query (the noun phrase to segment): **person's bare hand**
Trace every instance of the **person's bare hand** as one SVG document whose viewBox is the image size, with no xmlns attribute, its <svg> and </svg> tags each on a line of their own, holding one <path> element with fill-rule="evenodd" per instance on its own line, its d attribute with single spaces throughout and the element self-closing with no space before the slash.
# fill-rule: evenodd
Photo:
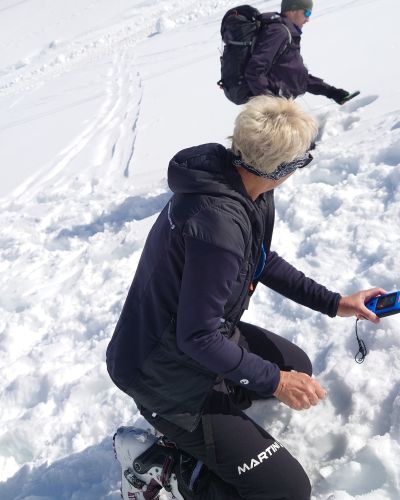
<svg viewBox="0 0 400 500">
<path fill-rule="evenodd" d="M 387 293 L 384 289 L 377 287 L 374 288 L 360 291 L 348 296 L 341 297 L 339 304 L 337 315 L 343 317 L 355 316 L 359 319 L 366 319 L 374 323 L 378 323 L 381 320 L 373 312 L 366 308 L 365 303 L 377 296 Z"/>
<path fill-rule="evenodd" d="M 276 398 L 291 408 L 297 410 L 309 409 L 312 406 L 317 405 L 320 400 L 325 398 L 327 393 L 325 389 L 314 379 L 304 373 L 292 371 L 291 372 L 281 371 L 280 374 L 280 381 L 274 395 Z"/>
</svg>

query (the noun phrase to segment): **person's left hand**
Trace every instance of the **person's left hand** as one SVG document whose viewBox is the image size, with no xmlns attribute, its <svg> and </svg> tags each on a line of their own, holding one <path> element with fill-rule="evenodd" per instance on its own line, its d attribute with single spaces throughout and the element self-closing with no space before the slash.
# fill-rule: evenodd
<svg viewBox="0 0 400 500">
<path fill-rule="evenodd" d="M 366 308 L 365 303 L 377 296 L 387 293 L 384 289 L 376 287 L 374 288 L 360 291 L 348 296 L 341 297 L 339 304 L 337 315 L 343 317 L 348 317 L 355 316 L 359 319 L 366 319 L 374 323 L 379 323 L 380 319 L 373 312 Z"/>
</svg>

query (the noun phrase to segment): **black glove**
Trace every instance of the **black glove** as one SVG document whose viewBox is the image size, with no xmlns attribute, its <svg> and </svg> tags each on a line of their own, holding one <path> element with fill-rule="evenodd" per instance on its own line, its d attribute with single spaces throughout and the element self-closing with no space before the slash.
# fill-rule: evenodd
<svg viewBox="0 0 400 500">
<path fill-rule="evenodd" d="M 332 99 L 337 103 L 341 105 L 345 103 L 346 101 L 346 97 L 350 96 L 349 95 L 349 92 L 348 92 L 343 89 L 338 89 L 334 87 L 331 87 L 327 94 L 327 97 Z"/>
</svg>

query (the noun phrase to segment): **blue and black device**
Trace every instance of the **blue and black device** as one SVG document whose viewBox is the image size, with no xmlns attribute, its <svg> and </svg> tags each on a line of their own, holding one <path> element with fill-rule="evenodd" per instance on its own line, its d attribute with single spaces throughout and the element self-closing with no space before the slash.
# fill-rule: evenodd
<svg viewBox="0 0 400 500">
<path fill-rule="evenodd" d="M 390 293 L 379 296 L 372 299 L 367 303 L 366 302 L 366 307 L 376 314 L 379 317 L 384 317 L 400 313 L 400 291 L 396 291 Z"/>
</svg>

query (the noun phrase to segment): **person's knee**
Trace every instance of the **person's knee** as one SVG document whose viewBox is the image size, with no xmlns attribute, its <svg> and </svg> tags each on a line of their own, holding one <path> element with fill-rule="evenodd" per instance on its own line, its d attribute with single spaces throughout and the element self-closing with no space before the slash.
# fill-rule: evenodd
<svg viewBox="0 0 400 500">
<path fill-rule="evenodd" d="M 289 477 L 287 477 L 287 488 L 288 486 L 287 496 L 284 496 L 285 500 L 310 500 L 312 487 L 309 479 L 306 473 L 299 463 L 297 468 L 296 466 L 296 471 L 292 470 Z"/>
<path fill-rule="evenodd" d="M 285 450 L 278 464 L 271 468 L 271 462 L 265 462 L 265 467 L 258 467 L 250 472 L 237 486 L 240 497 L 249 500 L 264 500 L 267 498 L 271 499 L 290 500 L 310 500 L 311 494 L 311 486 L 310 481 L 305 471 L 298 461 Z"/>
<path fill-rule="evenodd" d="M 303 485 L 296 485 L 296 491 L 291 496 L 286 499 L 289 500 L 310 500 L 311 496 L 311 486 L 310 482 L 307 477 L 307 481 L 306 482 L 305 480 Z"/>
<path fill-rule="evenodd" d="M 304 354 L 304 362 L 303 360 L 304 365 L 304 369 L 300 371 L 302 371 L 307 374 L 311 377 L 313 373 L 313 370 L 312 363 L 307 354 L 305 352 Z"/>
<path fill-rule="evenodd" d="M 295 366 L 293 369 L 299 372 L 305 373 L 309 375 L 311 377 L 313 373 L 313 368 L 312 363 L 309 357 L 308 356 L 302 349 L 298 348 L 298 353 L 296 361 Z"/>
</svg>

